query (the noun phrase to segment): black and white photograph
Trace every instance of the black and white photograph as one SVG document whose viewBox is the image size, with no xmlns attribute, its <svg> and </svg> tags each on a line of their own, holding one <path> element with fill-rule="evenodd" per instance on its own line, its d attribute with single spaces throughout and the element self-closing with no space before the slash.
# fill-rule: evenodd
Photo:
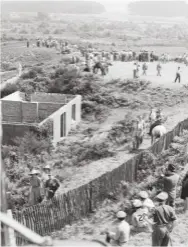
<svg viewBox="0 0 188 247">
<path fill-rule="evenodd" d="M 54 246 L 65 247 L 100 247 L 104 246 L 139 247 L 167 246 L 176 247 L 188 247 L 188 0 L 0 0 L 1 48 L 0 91 L 1 125 L 0 129 L 1 151 L 1 195 L 0 199 L 1 205 L 0 219 L 1 223 L 1 246 L 20 247 Z"/>
</svg>

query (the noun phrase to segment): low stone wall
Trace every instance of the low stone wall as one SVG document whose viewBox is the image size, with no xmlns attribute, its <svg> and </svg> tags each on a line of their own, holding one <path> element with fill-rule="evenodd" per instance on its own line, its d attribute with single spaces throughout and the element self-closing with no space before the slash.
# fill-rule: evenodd
<svg viewBox="0 0 188 247">
<path fill-rule="evenodd" d="M 83 217 L 88 215 L 94 209 L 107 197 L 108 193 L 116 190 L 119 184 L 122 180 L 131 182 L 136 181 L 138 166 L 142 157 L 143 151 L 126 162 L 110 172 L 108 172 L 86 184 L 85 184 L 60 196 L 55 198 L 54 201 L 48 202 L 45 204 L 40 204 L 32 207 L 26 208 L 21 212 L 13 212 L 13 217 L 20 222 L 25 225 L 29 228 L 41 235 L 47 235 L 56 230 L 59 230 L 67 224 L 70 224 L 79 219 Z M 148 149 L 155 154 L 157 154 L 168 148 L 174 137 L 179 135 L 183 129 L 188 129 L 188 119 L 181 122 L 171 131 L 161 138 Z M 24 240 L 17 235 L 17 245 L 25 244 Z"/>
</svg>

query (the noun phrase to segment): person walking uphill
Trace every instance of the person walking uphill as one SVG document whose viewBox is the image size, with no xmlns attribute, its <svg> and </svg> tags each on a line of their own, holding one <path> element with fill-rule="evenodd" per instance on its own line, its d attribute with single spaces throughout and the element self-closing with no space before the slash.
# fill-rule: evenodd
<svg viewBox="0 0 188 247">
<path fill-rule="evenodd" d="M 166 201 L 168 198 L 168 194 L 165 192 L 160 192 L 156 197 L 156 201 L 158 204 L 153 211 L 152 215 L 149 217 L 154 219 L 152 220 L 147 218 L 147 216 L 145 219 L 148 223 L 152 225 L 153 229 L 152 236 L 152 246 L 168 246 L 169 242 L 171 241 L 170 234 L 172 231 L 174 227 L 175 223 L 177 219 L 174 209 L 168 205 L 165 205 Z"/>
<path fill-rule="evenodd" d="M 171 207 L 175 207 L 176 191 L 177 185 L 179 180 L 179 176 L 175 171 L 175 165 L 173 164 L 169 164 L 165 174 L 161 176 L 163 180 L 164 190 L 164 191 L 168 193 L 168 197 L 167 204 L 171 206 Z"/>
<path fill-rule="evenodd" d="M 114 232 L 107 231 L 106 233 L 107 235 L 106 240 L 107 242 L 112 244 L 112 246 L 125 246 L 128 241 L 129 241 L 130 233 L 130 225 L 125 221 L 126 215 L 126 213 L 122 211 L 119 211 L 116 215 L 118 222 L 117 221 L 116 231 Z"/>
</svg>

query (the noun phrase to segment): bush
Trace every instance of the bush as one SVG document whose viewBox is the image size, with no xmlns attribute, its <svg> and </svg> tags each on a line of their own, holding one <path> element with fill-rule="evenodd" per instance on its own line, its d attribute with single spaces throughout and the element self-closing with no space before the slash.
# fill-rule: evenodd
<svg viewBox="0 0 188 247">
<path fill-rule="evenodd" d="M 1 91 L 1 98 L 2 98 L 9 95 L 10 94 L 11 94 L 17 91 L 18 89 L 16 84 L 9 83 L 7 84 L 6 85 Z"/>
<path fill-rule="evenodd" d="M 33 132 L 27 132 L 22 138 L 18 137 L 13 140 L 14 144 L 19 147 L 17 149 L 19 153 L 23 155 L 27 153 L 35 155 L 39 154 L 44 151 L 48 152 L 49 154 L 52 150 L 52 145 L 51 141 L 49 137 L 44 137 L 40 134 L 37 134 Z M 34 131 L 37 132 L 37 131 L 38 130 Z"/>
</svg>

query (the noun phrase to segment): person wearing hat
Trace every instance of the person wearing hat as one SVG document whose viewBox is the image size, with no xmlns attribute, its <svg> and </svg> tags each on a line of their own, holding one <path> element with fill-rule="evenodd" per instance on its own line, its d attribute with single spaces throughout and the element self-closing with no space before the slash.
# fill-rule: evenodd
<svg viewBox="0 0 188 247">
<path fill-rule="evenodd" d="M 148 193 L 145 191 L 140 191 L 139 196 L 140 199 L 143 205 L 143 207 L 148 208 L 149 211 L 151 209 L 154 208 L 154 203 L 153 202 L 149 197 Z"/>
<path fill-rule="evenodd" d="M 137 63 L 134 63 L 133 70 L 133 78 L 135 79 L 137 76 Z"/>
<path fill-rule="evenodd" d="M 150 130 L 148 134 L 151 135 L 152 133 L 153 128 L 157 126 L 162 124 L 162 119 L 163 117 L 162 116 L 161 109 L 157 109 L 156 114 L 156 119 L 154 123 L 152 124 L 151 125 Z"/>
<path fill-rule="evenodd" d="M 163 190 L 168 193 L 168 197 L 167 204 L 171 206 L 171 207 L 175 207 L 176 191 L 178 182 L 180 177 L 175 171 L 175 165 L 171 163 L 168 166 L 168 167 L 165 174 L 161 176 L 162 180 L 162 181 L 164 188 Z"/>
<path fill-rule="evenodd" d="M 185 200 L 184 201 L 184 210 L 187 215 L 188 213 L 188 172 L 187 170 L 186 174 L 183 179 L 182 182 L 181 197 L 180 195 L 181 199 Z"/>
<path fill-rule="evenodd" d="M 141 200 L 137 199 L 135 199 L 132 203 L 133 206 L 136 211 L 132 214 L 132 226 L 133 224 L 132 230 L 137 231 L 148 231 L 149 229 L 148 224 L 149 223 L 145 221 L 145 217 L 148 216 L 149 210 L 145 207 L 143 207 L 143 204 Z"/>
<path fill-rule="evenodd" d="M 129 241 L 130 231 L 130 225 L 125 221 L 126 215 L 127 214 L 123 211 L 119 211 L 116 215 L 117 219 L 117 224 L 115 232 L 106 231 L 107 236 L 106 241 L 111 243 L 114 246 L 123 246 Z"/>
<path fill-rule="evenodd" d="M 34 169 L 33 169 L 29 175 L 31 176 L 30 183 L 31 187 L 30 188 L 29 202 L 29 205 L 34 205 L 40 203 L 42 201 L 41 190 L 41 181 L 38 176 L 38 175 L 40 172 Z"/>
<path fill-rule="evenodd" d="M 153 220 L 149 219 L 146 216 L 145 219 L 148 223 L 152 225 L 153 229 L 152 236 L 152 246 L 168 246 L 169 242 L 171 241 L 170 234 L 172 231 L 175 225 L 175 223 L 177 219 L 174 209 L 170 206 L 169 205 L 165 205 L 168 198 L 168 194 L 165 192 L 160 192 L 156 197 L 156 202 L 157 204 L 150 218 L 153 218 Z"/>
<path fill-rule="evenodd" d="M 52 173 L 48 174 L 48 180 L 46 181 L 44 186 L 46 191 L 46 197 L 48 200 L 53 198 L 55 194 L 55 193 L 60 186 L 60 182 L 57 180 L 59 179 L 57 179 L 50 174 Z"/>
</svg>

